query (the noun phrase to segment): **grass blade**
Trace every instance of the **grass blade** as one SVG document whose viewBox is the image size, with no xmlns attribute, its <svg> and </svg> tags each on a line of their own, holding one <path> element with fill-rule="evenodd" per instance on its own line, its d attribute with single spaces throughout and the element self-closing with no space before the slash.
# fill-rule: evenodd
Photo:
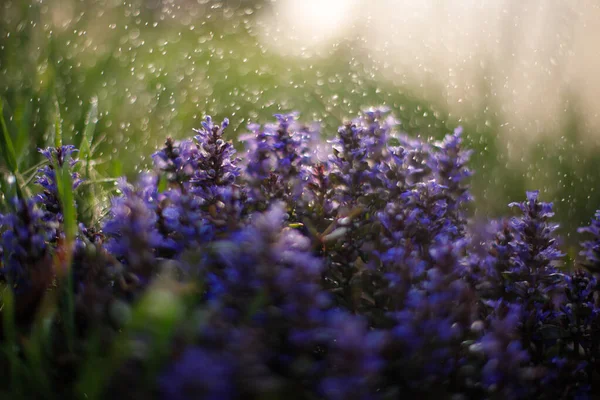
<svg viewBox="0 0 600 400">
<path fill-rule="evenodd" d="M 14 147 L 12 139 L 10 135 L 4 118 L 3 107 L 3 103 L 0 98 L 0 123 L 2 131 L 0 146 L 2 150 L 2 154 L 6 164 L 12 173 L 15 175 L 18 169 Z"/>
<path fill-rule="evenodd" d="M 13 393 L 20 392 L 19 383 L 19 376 L 20 364 L 17 352 L 17 331 L 15 321 L 15 303 L 14 295 L 9 285 L 3 285 L 1 290 L 2 294 L 2 326 L 5 338 L 3 346 L 8 358 L 10 366 L 10 370 L 11 390 Z"/>
<path fill-rule="evenodd" d="M 26 358 L 29 372 L 31 385 L 36 385 L 35 393 L 50 393 L 52 390 L 52 386 L 48 372 L 49 364 L 45 354 L 51 343 L 51 327 L 57 303 L 55 293 L 51 292 L 47 292 L 44 296 L 38 311 L 28 340 L 23 345 L 23 351 Z"/>
<path fill-rule="evenodd" d="M 69 160 L 65 160 L 62 167 L 57 167 L 57 175 L 59 187 L 59 192 L 61 203 L 63 210 L 63 225 L 66 242 L 73 243 L 77 232 L 77 222 L 73 186 L 73 182 L 69 165 Z"/>
<path fill-rule="evenodd" d="M 92 150 L 92 145 L 94 136 L 95 128 L 97 124 L 98 120 L 98 99 L 96 97 L 91 98 L 90 107 L 86 116 L 82 139 L 79 147 L 80 149 L 80 158 L 86 161 L 86 169 L 88 169 L 89 164 L 89 160 L 91 156 Z"/>
<path fill-rule="evenodd" d="M 56 260 L 61 263 L 62 271 L 66 275 L 67 305 L 67 309 L 65 312 L 65 320 L 67 328 L 67 338 L 69 350 L 73 351 L 75 339 L 75 317 L 73 285 L 73 272 L 71 266 L 73 249 L 77 230 L 77 220 L 74 195 L 73 190 L 73 185 L 70 168 L 69 160 L 65 158 L 62 166 L 55 164 L 58 191 L 63 213 L 63 228 L 65 236 L 62 251 L 62 260 Z"/>
<path fill-rule="evenodd" d="M 54 100 L 55 109 L 54 122 L 54 144 L 56 148 L 62 146 L 62 121 L 60 112 L 60 108 L 58 100 L 55 95 Z"/>
<path fill-rule="evenodd" d="M 0 127 L 1 131 L 0 140 L 0 147 L 4 161 L 16 180 L 19 174 L 18 173 L 18 167 L 17 160 L 12 139 L 8 130 L 4 116 L 4 112 L 2 99 L 0 99 Z M 15 187 L 17 194 L 20 198 L 24 198 L 23 197 L 19 183 L 16 181 L 15 183 Z"/>
<path fill-rule="evenodd" d="M 23 158 L 27 153 L 27 147 L 31 139 L 30 132 L 30 125 L 32 113 L 32 101 L 25 101 L 23 105 L 16 110 L 15 120 L 18 122 L 17 135 L 15 142 L 15 146 L 17 158 L 17 163 L 21 162 Z"/>
<path fill-rule="evenodd" d="M 93 150 L 92 146 L 93 142 L 95 129 L 98 119 L 98 99 L 95 97 L 91 99 L 90 107 L 86 116 L 81 142 L 79 147 L 80 151 L 79 155 L 84 167 L 83 175 L 84 181 L 90 181 L 92 174 L 92 158 Z M 81 212 L 80 218 L 85 223 L 92 223 L 96 218 L 95 208 L 90 206 L 96 197 L 96 190 L 94 184 L 81 188 L 79 200 L 85 204 L 85 207 L 80 208 Z"/>
</svg>

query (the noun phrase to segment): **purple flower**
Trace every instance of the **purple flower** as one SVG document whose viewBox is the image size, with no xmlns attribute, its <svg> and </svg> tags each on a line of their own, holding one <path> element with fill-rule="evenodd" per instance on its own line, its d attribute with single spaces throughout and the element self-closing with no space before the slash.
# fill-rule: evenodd
<svg viewBox="0 0 600 400">
<path fill-rule="evenodd" d="M 160 203 L 156 209 L 157 217 L 157 229 L 163 237 L 167 237 L 173 240 L 176 244 L 177 251 L 194 248 L 215 238 L 215 226 L 208 221 L 209 214 L 202 209 L 203 200 L 189 193 L 182 193 L 181 190 L 175 188 L 162 194 Z"/>
<path fill-rule="evenodd" d="M 206 256 L 197 267 L 200 278 L 207 285 L 203 302 L 208 310 L 212 310 L 212 316 L 200 333 L 200 341 L 211 347 L 224 346 L 228 354 L 234 354 L 236 362 L 242 365 L 235 379 L 231 378 L 230 387 L 246 388 L 241 392 L 263 393 L 270 390 L 271 380 L 276 378 L 302 381 L 309 376 L 316 382 L 315 372 L 320 368 L 312 359 L 317 344 L 325 345 L 323 326 L 326 320 L 325 308 L 329 306 L 329 298 L 321 287 L 321 262 L 311 254 L 311 242 L 297 231 L 284 226 L 286 215 L 281 204 L 275 204 L 266 212 L 252 214 L 248 225 L 233 233 L 226 240 L 215 240 L 206 249 Z M 252 336 L 252 343 L 237 349 L 229 339 L 223 343 L 215 337 L 229 337 L 237 332 Z"/>
<path fill-rule="evenodd" d="M 36 277 L 42 271 L 51 269 L 50 249 L 47 242 L 52 238 L 53 231 L 44 220 L 44 214 L 35 204 L 32 200 L 23 200 L 15 198 L 12 202 L 15 212 L 0 216 L 2 257 L 2 267 L 0 271 L 2 278 L 10 284 L 16 293 L 21 293 L 27 291 Z"/>
<path fill-rule="evenodd" d="M 422 248 L 421 254 L 426 255 L 426 249 L 436 236 L 443 234 L 450 236 L 456 236 L 457 229 L 452 220 L 448 217 L 448 204 L 442 187 L 433 180 L 416 184 L 414 188 L 403 192 L 400 198 L 387 204 L 384 210 L 378 213 L 378 217 L 384 228 L 384 236 L 382 243 L 388 246 L 399 246 Z"/>
<path fill-rule="evenodd" d="M 160 378 L 159 385 L 162 396 L 165 400 L 193 400 L 197 399 L 216 400 L 222 400 L 238 398 L 234 384 L 234 378 L 237 371 L 236 360 L 229 354 L 214 350 L 197 347 L 189 347 L 181 356 Z"/>
<path fill-rule="evenodd" d="M 124 263 L 128 271 L 136 282 L 143 285 L 147 284 L 153 276 L 157 263 L 156 256 L 162 249 L 174 250 L 176 246 L 174 241 L 161 235 L 157 228 L 157 214 L 155 210 L 158 196 L 156 189 L 156 179 L 149 175 L 141 178 L 139 187 L 130 186 L 125 180 L 120 180 L 119 187 L 123 195 L 113 198 L 111 209 L 111 215 L 109 220 L 104 223 L 103 230 L 107 238 L 105 246 L 107 250 Z"/>
<path fill-rule="evenodd" d="M 327 331 L 330 336 L 327 360 L 327 376 L 320 382 L 320 390 L 325 398 L 335 400 L 340 399 L 359 399 L 363 400 L 380 398 L 376 391 L 380 378 L 380 374 L 384 366 L 384 361 L 380 353 L 384 346 L 386 339 L 385 333 L 380 331 L 369 331 L 365 320 L 347 313 L 333 310 L 328 316 L 328 324 Z"/>
<path fill-rule="evenodd" d="M 335 186 L 332 184 L 329 173 L 328 164 L 324 163 L 319 163 L 316 165 L 305 168 L 305 182 L 306 186 L 303 197 L 298 202 L 302 214 L 310 219 L 321 231 L 325 230 L 327 225 L 331 223 L 332 219 L 335 215 L 338 208 L 338 203 L 334 200 L 335 194 Z"/>
<path fill-rule="evenodd" d="M 305 186 L 306 169 L 311 164 L 313 157 L 313 151 L 310 146 L 318 136 L 318 132 L 315 128 L 299 124 L 296 120 L 297 113 L 289 114 L 276 114 L 277 124 L 269 124 L 263 127 L 257 124 L 252 124 L 248 127 L 252 132 L 240 138 L 246 145 L 246 162 L 245 175 L 251 187 L 251 200 L 262 210 L 268 202 L 275 200 L 298 201 Z"/>
<path fill-rule="evenodd" d="M 600 209 L 595 214 L 595 215 L 589 226 L 577 229 L 579 233 L 587 233 L 593 238 L 581 243 L 582 250 L 579 254 L 584 258 L 584 265 L 594 271 L 600 270 Z"/>
<path fill-rule="evenodd" d="M 188 183 L 198 166 L 196 161 L 199 157 L 199 150 L 197 145 L 191 140 L 185 140 L 180 142 L 176 142 L 168 138 L 163 149 L 154 153 L 153 158 L 155 167 L 166 175 L 167 180 L 172 184 L 178 184 L 183 190 L 188 189 Z"/>
<path fill-rule="evenodd" d="M 349 123 L 344 126 L 339 128 L 337 138 L 331 141 L 333 149 L 333 155 L 330 156 L 329 161 L 332 166 L 332 176 L 338 185 L 338 201 L 343 204 L 356 201 L 373 190 L 373 182 L 369 179 L 370 171 L 368 160 L 368 149 L 363 143 L 364 127 L 353 123 Z"/>
<path fill-rule="evenodd" d="M 229 121 L 217 125 L 208 116 L 193 140 L 168 141 L 153 155 L 155 171 L 141 175 L 134 186 L 122 179 L 101 230 L 80 225 L 72 259 L 77 350 L 85 341 L 91 325 L 99 328 L 103 339 L 110 343 L 113 331 L 129 318 L 129 302 L 137 299 L 160 272 L 176 269 L 175 281 L 164 278 L 155 284 L 184 297 L 177 304 L 186 308 L 186 318 L 173 327 L 173 336 L 157 349 L 150 345 L 156 327 L 136 326 L 119 334 L 145 344 L 120 369 L 108 392 L 127 393 L 123 384 L 168 399 L 278 398 L 293 393 L 297 398 L 368 399 L 405 397 L 442 398 L 584 398 L 598 393 L 597 372 L 600 368 L 600 285 L 594 272 L 600 264 L 600 210 L 590 226 L 579 230 L 590 235 L 581 253 L 586 269 L 562 269 L 563 254 L 559 247 L 552 204 L 539 201 L 539 192 L 527 192 L 525 201 L 511 204 L 519 215 L 485 224 L 468 224 L 470 152 L 464 149 L 461 128 L 433 145 L 396 131 L 397 123 L 386 107 L 366 109 L 356 119 L 342 126 L 330 144 L 320 143 L 316 127 L 298 123 L 296 114 L 277 114 L 275 124 L 249 126 L 250 135 L 245 135 L 246 161 L 236 159 L 234 146 L 222 138 Z M 14 287 L 18 315 L 33 315 L 54 276 L 53 261 L 65 255 L 57 232 L 62 222 L 57 183 L 58 168 L 73 168 L 73 146 L 42 150 L 50 164 L 40 169 L 37 182 L 44 191 L 34 201 L 14 200 L 15 212 L 0 217 L 0 276 Z M 148 387 L 143 372 L 151 372 L 165 355 L 170 355 L 166 366 L 160 370 L 156 386 Z M 62 338 L 63 323 L 50 325 L 52 337 Z M 28 291 L 35 286 L 33 301 L 28 300 Z M 73 172 L 74 189 L 81 182 Z"/>
<path fill-rule="evenodd" d="M 467 203 L 472 200 L 466 180 L 472 175 L 472 172 L 467 166 L 472 151 L 462 149 L 462 127 L 457 127 L 452 135 L 447 135 L 443 141 L 435 144 L 438 150 L 430 161 L 432 170 L 436 177 L 437 182 L 445 188 L 445 192 L 448 197 L 448 203 L 449 211 L 456 224 L 464 223 L 464 208 Z"/>
<path fill-rule="evenodd" d="M 391 341 L 384 352 L 389 362 L 395 359 L 401 361 L 402 368 L 390 371 L 399 386 L 414 390 L 428 383 L 441 385 L 448 382 L 452 373 L 462 365 L 459 355 L 471 325 L 475 317 L 476 305 L 472 290 L 461 278 L 463 266 L 462 255 L 465 243 L 451 241 L 441 234 L 429 247 L 429 258 L 418 263 L 413 258 L 410 262 L 401 258 L 385 276 L 392 286 L 390 292 L 404 293 L 386 306 L 391 309 L 387 314 L 393 324 Z M 408 380 L 401 371 L 410 371 L 415 374 Z"/>
<path fill-rule="evenodd" d="M 69 145 L 58 147 L 50 147 L 44 150 L 40 149 L 39 152 L 50 162 L 38 170 L 38 174 L 35 183 L 42 187 L 42 192 L 35 197 L 37 203 L 44 211 L 44 218 L 57 232 L 63 219 L 62 212 L 62 206 L 60 202 L 59 191 L 57 184 L 56 168 L 63 168 L 66 162 L 68 168 L 72 170 L 79 161 L 73 158 L 73 153 L 78 151 L 74 146 Z M 73 190 L 77 189 L 81 183 L 78 173 L 72 171 L 71 176 Z M 56 232 L 54 242 L 58 239 Z"/>
<path fill-rule="evenodd" d="M 535 301 L 539 301 L 543 298 L 550 298 L 554 294 L 562 291 L 562 277 L 555 268 L 564 255 L 558 248 L 554 232 L 559 225 L 549 222 L 550 218 L 554 215 L 551 204 L 538 201 L 538 191 L 533 192 L 527 192 L 527 201 L 520 203 L 512 203 L 508 206 L 519 208 L 523 215 L 512 219 L 511 226 L 514 233 L 514 239 L 510 246 L 514 249 L 516 256 L 510 272 L 512 284 L 508 291 L 515 291 L 519 294 L 527 293 L 526 298 L 531 298 L 529 287 L 541 297 Z"/>
<path fill-rule="evenodd" d="M 226 118 L 221 125 L 215 125 L 212 120 L 208 115 L 202 123 L 202 128 L 196 130 L 197 135 L 194 137 L 199 148 L 194 161 L 194 172 L 190 182 L 192 192 L 202 197 L 206 196 L 217 187 L 226 187 L 232 185 L 240 174 L 240 170 L 236 165 L 237 159 L 234 159 L 235 150 L 232 144 L 223 140 L 223 132 L 229 123 Z"/>
<path fill-rule="evenodd" d="M 492 393 L 499 393 L 504 398 L 524 398 L 532 394 L 532 387 L 528 390 L 531 382 L 527 382 L 525 369 L 530 358 L 527 350 L 523 346 L 519 339 L 522 320 L 521 317 L 522 313 L 521 306 L 500 301 L 491 303 L 494 311 L 488 317 L 488 328 L 486 333 L 476 345 L 472 345 L 471 349 L 480 348 L 486 359 L 482 372 L 482 382 L 486 390 Z"/>
<path fill-rule="evenodd" d="M 250 225 L 231 236 L 230 240 L 214 243 L 217 260 L 208 261 L 214 266 L 205 271 L 212 283 L 209 289 L 209 297 L 227 304 L 237 319 L 249 317 L 250 307 L 256 297 L 266 295 L 262 291 L 268 289 L 267 297 L 262 300 L 265 304 L 280 308 L 285 314 L 296 330 L 310 329 L 314 322 L 313 318 L 320 318 L 317 310 L 327 301 L 320 288 L 321 262 L 311 254 L 311 245 L 309 240 L 296 231 L 282 226 L 285 215 L 281 204 L 275 204 L 268 212 L 253 215 Z"/>
<path fill-rule="evenodd" d="M 576 386 L 583 386 L 593 379 L 594 371 L 600 369 L 600 342 L 598 338 L 600 334 L 600 309 L 599 284 L 596 276 L 584 269 L 577 269 L 565 276 L 566 287 L 564 300 L 560 304 L 557 317 L 558 323 L 556 328 L 561 334 L 562 343 L 567 343 L 559 354 L 567 365 L 563 367 L 553 363 L 558 369 L 551 372 L 554 376 L 551 380 L 556 384 L 563 386 L 571 386 L 574 391 Z M 578 371 L 573 372 L 574 365 Z M 588 356 L 583 359 L 582 354 Z"/>
</svg>

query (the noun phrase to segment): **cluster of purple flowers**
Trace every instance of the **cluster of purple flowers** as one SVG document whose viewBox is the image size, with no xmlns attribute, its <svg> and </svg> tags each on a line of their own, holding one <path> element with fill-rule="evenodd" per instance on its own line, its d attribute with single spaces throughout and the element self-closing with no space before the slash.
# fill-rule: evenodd
<svg viewBox="0 0 600 400">
<path fill-rule="evenodd" d="M 333 140 L 321 140 L 317 126 L 298 123 L 296 114 L 277 115 L 275 124 L 249 126 L 249 133 L 241 138 L 247 149 L 239 159 L 232 143 L 223 138 L 229 121 L 217 125 L 208 116 L 192 140 L 168 141 L 153 156 L 155 169 L 143 174 L 133 186 L 122 179 L 107 218 L 97 228 L 80 225 L 71 265 L 75 279 L 76 324 L 82 325 L 78 338 L 84 342 L 92 327 L 117 331 L 126 325 L 122 310 L 133 305 L 165 274 L 194 294 L 185 298 L 186 318 L 179 321 L 162 366 L 126 375 L 130 382 L 119 387 L 122 398 L 132 398 L 140 386 L 149 385 L 144 396 L 167 399 L 293 398 L 306 399 L 476 398 L 499 399 L 542 398 L 589 398 L 600 395 L 600 273 L 600 210 L 582 233 L 589 235 L 578 260 L 567 263 L 559 247 L 551 203 L 542 202 L 538 192 L 527 192 L 525 201 L 509 204 L 515 211 L 513 218 L 489 222 L 484 228 L 470 218 L 469 151 L 464 149 L 461 127 L 440 142 L 428 143 L 401 134 L 387 108 L 366 109 L 361 116 L 341 127 Z M 54 266 L 52 256 L 61 252 L 63 217 L 53 169 L 67 162 L 75 169 L 72 146 L 42 151 L 51 163 L 41 169 L 37 182 L 43 189 L 36 202 L 17 200 L 14 213 L 2 217 L 2 278 L 13 286 L 16 299 L 35 280 L 36 270 Z M 154 365 L 156 358 L 147 350 L 135 361 Z M 156 379 L 148 383 L 148 370 L 156 370 Z M 73 171 L 74 191 L 81 182 Z"/>
</svg>

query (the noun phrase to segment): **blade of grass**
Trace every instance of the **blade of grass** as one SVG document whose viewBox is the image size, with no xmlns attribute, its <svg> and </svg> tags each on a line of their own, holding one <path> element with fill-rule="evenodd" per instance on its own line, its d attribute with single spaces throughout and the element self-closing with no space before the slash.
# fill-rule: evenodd
<svg viewBox="0 0 600 400">
<path fill-rule="evenodd" d="M 1 138 L 2 140 L 1 145 L 4 160 L 8 167 L 13 173 L 17 171 L 17 166 L 15 152 L 13 143 L 10 135 L 4 118 L 3 103 L 0 98 L 0 123 L 2 130 L 2 134 Z"/>
<path fill-rule="evenodd" d="M 9 205 L 7 204 L 7 200 L 9 197 L 9 193 L 10 185 L 6 181 L 4 175 L 0 173 L 0 214 L 6 213 L 9 209 Z"/>
<path fill-rule="evenodd" d="M 65 159 L 62 167 L 55 165 L 57 184 L 63 215 L 63 227 L 65 238 L 63 245 L 63 259 L 57 261 L 63 263 L 62 270 L 66 275 L 67 307 L 65 318 L 67 329 L 67 337 L 69 350 L 73 351 L 74 347 L 75 335 L 73 279 L 73 272 L 71 266 L 73 248 L 77 231 L 77 221 L 71 173 L 69 169 L 69 160 Z"/>
<path fill-rule="evenodd" d="M 79 147 L 80 149 L 80 158 L 86 161 L 86 177 L 90 176 L 89 175 L 89 161 L 91 157 L 92 153 L 92 145 L 94 137 L 95 128 L 97 123 L 98 117 L 98 101 L 96 97 L 92 98 L 90 103 L 90 107 L 86 116 L 82 139 Z"/>
<path fill-rule="evenodd" d="M 0 99 L 0 126 L 2 133 L 0 136 L 0 147 L 4 161 L 9 169 L 16 178 L 18 174 L 18 168 L 17 159 L 15 153 L 13 142 L 9 132 L 4 118 L 3 105 L 2 99 Z M 15 184 L 16 191 L 18 196 L 22 198 L 22 194 L 20 186 L 16 181 Z"/>
<path fill-rule="evenodd" d="M 91 98 L 90 107 L 86 116 L 80 147 L 80 158 L 83 162 L 84 170 L 84 181 L 89 181 L 91 176 L 92 156 L 92 145 L 94 137 L 95 127 L 97 123 L 98 113 L 98 102 L 97 98 Z M 86 186 L 81 188 L 79 200 L 83 201 L 84 204 L 88 205 L 92 203 L 96 195 L 95 185 Z M 79 209 L 82 211 L 79 217 L 86 223 L 92 223 L 96 218 L 96 208 L 85 206 Z"/>
<path fill-rule="evenodd" d="M 2 209 L 6 212 L 14 211 L 14 204 L 11 200 L 19 196 L 16 187 L 18 187 L 18 182 L 15 177 L 11 172 L 4 168 L 0 168 L 0 198 L 2 205 Z"/>
<path fill-rule="evenodd" d="M 30 174 L 30 176 L 26 177 L 21 177 L 22 179 L 22 185 L 23 187 L 27 187 L 33 180 L 35 178 L 38 176 L 37 172 L 35 173 Z"/>
<path fill-rule="evenodd" d="M 81 186 L 94 185 L 101 183 L 113 183 L 118 181 L 118 178 L 99 178 L 101 179 L 97 179 L 85 181 L 81 183 Z"/>
<path fill-rule="evenodd" d="M 86 353 L 85 362 L 82 368 L 80 377 L 77 384 L 77 391 L 81 398 L 90 400 L 94 400 L 99 398 L 106 379 L 108 379 L 108 375 L 111 367 L 119 362 L 112 357 L 106 357 L 106 350 L 102 348 L 101 341 L 100 332 L 94 332 L 86 343 Z"/>
<path fill-rule="evenodd" d="M 60 112 L 60 108 L 58 100 L 56 96 L 54 96 L 54 105 L 55 109 L 54 120 L 54 144 L 57 148 L 62 146 L 62 120 Z"/>
<path fill-rule="evenodd" d="M 63 220 L 65 236 L 66 240 L 70 243 L 73 243 L 77 232 L 77 220 L 75 206 L 74 202 L 73 183 L 67 159 L 64 163 L 60 171 L 60 183 L 62 187 L 60 190 L 61 201 L 63 209 Z"/>
<path fill-rule="evenodd" d="M 65 157 L 62 163 L 62 166 L 55 163 L 54 168 L 56 172 L 57 185 L 59 197 L 61 203 L 63 215 L 63 226 L 66 242 L 73 244 L 77 230 L 77 221 L 75 205 L 74 201 L 73 182 L 70 169 L 70 160 Z M 63 144 L 61 144 L 56 147 L 59 147 Z"/>
<path fill-rule="evenodd" d="M 96 141 L 96 143 L 92 145 L 91 152 L 92 154 L 95 153 L 99 145 L 103 143 L 107 137 L 107 135 L 105 134 L 101 134 Z"/>
<path fill-rule="evenodd" d="M 17 163 L 21 162 L 26 154 L 27 146 L 31 139 L 30 132 L 30 125 L 32 110 L 32 101 L 25 101 L 23 105 L 18 109 L 18 114 L 14 116 L 17 121 L 18 125 L 17 132 L 17 136 L 15 142 L 15 146 L 17 158 Z"/>
<path fill-rule="evenodd" d="M 12 290 L 9 285 L 2 285 L 2 322 L 4 335 L 5 337 L 4 350 L 7 355 L 10 367 L 10 372 L 11 390 L 14 394 L 20 392 L 18 371 L 20 370 L 20 364 L 17 352 L 17 331 L 15 323 L 15 313 L 14 296 Z"/>
<path fill-rule="evenodd" d="M 166 191 L 168 187 L 168 181 L 164 175 L 160 175 L 157 189 L 159 193 L 162 193 Z"/>
<path fill-rule="evenodd" d="M 16 176 L 16 187 L 18 187 L 19 191 L 23 197 L 24 198 L 31 198 L 32 194 L 27 182 L 21 173 L 17 173 Z M 36 176 L 38 175 L 34 175 L 34 177 Z"/>
<path fill-rule="evenodd" d="M 34 165 L 22 172 L 23 175 L 25 176 L 31 174 L 35 175 L 37 172 L 37 170 L 45 164 L 47 163 L 47 161 L 44 157 L 44 160 Z M 30 178 L 25 178 L 28 179 Z"/>
<path fill-rule="evenodd" d="M 37 386 L 36 393 L 49 393 L 53 390 L 49 379 L 48 368 L 49 368 L 45 354 L 51 340 L 51 329 L 52 319 L 56 309 L 57 300 L 55 293 L 50 291 L 45 294 L 43 299 L 30 335 L 29 340 L 25 342 L 23 348 L 31 376 L 31 382 Z"/>
<path fill-rule="evenodd" d="M 68 347 L 70 351 L 74 351 L 75 333 L 75 321 L 73 277 L 73 272 L 71 266 L 73 249 L 77 230 L 77 220 L 75 204 L 75 199 L 73 191 L 73 183 L 70 168 L 70 161 L 66 156 L 62 163 L 62 166 L 55 162 L 54 167 L 60 203 L 62 208 L 63 220 L 63 230 L 65 236 L 61 251 L 57 252 L 57 256 L 55 260 L 61 268 L 60 271 L 66 275 L 66 286 L 67 306 L 64 317 L 67 330 L 67 337 Z M 55 146 L 58 148 L 62 146 L 62 125 L 58 101 L 55 96 L 55 117 L 54 121 L 55 133 Z"/>
<path fill-rule="evenodd" d="M 120 159 L 119 161 L 118 159 L 113 161 L 111 165 L 111 172 L 112 176 L 122 176 L 123 174 L 123 164 Z"/>
</svg>

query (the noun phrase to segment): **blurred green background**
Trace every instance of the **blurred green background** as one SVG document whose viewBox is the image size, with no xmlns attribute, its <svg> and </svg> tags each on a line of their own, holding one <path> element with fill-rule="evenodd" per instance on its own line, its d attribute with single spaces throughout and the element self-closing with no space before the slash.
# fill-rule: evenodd
<svg viewBox="0 0 600 400">
<path fill-rule="evenodd" d="M 440 138 L 460 124 L 465 128 L 468 146 L 475 150 L 472 160 L 477 214 L 493 216 L 508 214 L 507 202 L 524 199 L 524 190 L 540 189 L 544 200 L 554 202 L 562 233 L 568 243 L 579 239 L 574 229 L 587 223 L 600 203 L 600 190 L 595 190 L 600 177 L 600 152 L 594 122 L 587 117 L 592 107 L 580 92 L 587 82 L 569 67 L 559 76 L 560 54 L 577 59 L 577 42 L 561 40 L 561 46 L 550 48 L 535 41 L 527 46 L 533 53 L 554 52 L 558 55 L 543 58 L 550 69 L 523 69 L 530 61 L 498 64 L 497 60 L 510 60 L 515 50 L 501 44 L 530 34 L 511 23 L 518 10 L 508 19 L 503 9 L 484 11 L 494 21 L 506 22 L 500 45 L 475 43 L 452 50 L 452 43 L 461 42 L 463 36 L 488 37 L 488 22 L 472 11 L 479 6 L 467 1 L 431 2 L 437 8 L 423 9 L 420 1 L 377 3 L 378 9 L 360 0 L 323 2 L 167 0 L 4 0 L 0 5 L 0 95 L 4 104 L 4 115 L 23 172 L 41 160 L 35 149 L 51 145 L 56 115 L 60 115 L 65 143 L 79 144 L 93 102 L 98 108 L 94 134 L 95 151 L 94 180 L 108 188 L 113 184 L 104 180 L 124 174 L 131 177 L 149 165 L 149 155 L 168 137 L 187 138 L 205 115 L 231 118 L 230 138 L 244 131 L 249 121 L 268 122 L 276 112 L 299 110 L 302 120 L 321 122 L 323 136 L 333 136 L 339 125 L 369 105 L 389 105 L 407 133 L 425 138 Z M 578 85 L 561 86 L 561 91 L 529 93 L 528 104 L 545 104 L 545 100 L 555 97 L 558 109 L 526 108 L 498 93 L 499 86 L 523 99 L 518 87 L 527 87 L 544 73 L 551 76 L 537 85 L 578 76 Z M 506 83 L 492 77 L 514 76 L 515 70 L 525 79 Z M 459 30 L 454 33 L 441 28 L 431 15 Z M 6 169 L 0 166 L 5 187 L 10 183 Z M 578 13 L 558 27 L 577 22 Z M 387 14 L 404 16 L 398 24 Z M 477 23 L 465 24 L 464 12 Z M 455 65 L 446 63 L 452 56 L 461 62 Z M 463 69 L 464 59 L 477 67 Z M 377 36 L 370 35 L 381 28 L 390 28 Z M 329 34 L 336 28 L 340 33 L 334 37 Z M 305 25 L 292 26 L 295 19 Z M 540 127 L 538 121 L 552 120 Z M 527 2 L 542 8 L 541 2 Z M 507 6 L 520 2 L 504 1 Z"/>
</svg>

